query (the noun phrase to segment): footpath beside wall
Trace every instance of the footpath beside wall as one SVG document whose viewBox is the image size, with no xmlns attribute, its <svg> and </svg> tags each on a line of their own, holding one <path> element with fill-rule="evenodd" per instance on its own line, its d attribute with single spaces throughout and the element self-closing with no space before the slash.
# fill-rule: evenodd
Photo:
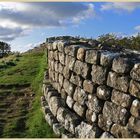
<svg viewBox="0 0 140 140">
<path fill-rule="evenodd" d="M 52 126 L 54 131 L 58 136 L 63 137 L 88 138 L 114 138 L 112 137 L 121 138 L 136 138 L 140 137 L 140 61 L 139 57 L 128 53 L 113 51 L 96 49 L 82 45 L 70 45 L 69 43 L 61 41 L 56 41 L 53 43 L 47 44 L 48 56 L 48 73 L 45 74 L 45 80 L 49 76 L 50 84 L 44 83 L 43 86 L 43 90 L 44 96 L 42 96 L 41 101 L 46 121 Z"/>
</svg>

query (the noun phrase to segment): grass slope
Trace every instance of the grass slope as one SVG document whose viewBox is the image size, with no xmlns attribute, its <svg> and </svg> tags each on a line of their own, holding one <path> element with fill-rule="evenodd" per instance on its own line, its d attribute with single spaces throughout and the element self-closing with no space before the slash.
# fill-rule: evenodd
<svg viewBox="0 0 140 140">
<path fill-rule="evenodd" d="M 41 94 L 42 88 L 41 90 L 42 85 L 44 72 L 47 67 L 46 58 L 46 54 L 44 54 L 44 51 L 35 51 L 37 52 L 32 52 L 24 54 L 17 58 L 16 56 L 9 56 L 10 61 L 14 62 L 15 66 L 8 65 L 10 63 L 1 62 L 2 60 L 0 62 L 1 63 L 7 64 L 6 66 L 1 68 L 0 71 L 0 97 L 1 99 L 5 99 L 3 104 L 1 104 L 0 109 L 1 112 L 3 111 L 4 112 L 0 114 L 0 118 L 1 120 L 3 118 L 2 114 L 8 118 L 5 118 L 5 124 L 4 122 L 3 124 L 4 120 L 0 121 L 0 130 L 2 134 L 0 134 L 0 137 L 14 137 L 14 138 L 18 137 L 35 138 L 39 138 L 56 137 L 53 132 L 52 130 L 46 122 L 44 118 L 43 114 L 41 110 L 40 99 L 42 92 Z M 9 106 L 3 110 L 2 110 L 5 105 L 5 101 L 6 103 L 8 99 L 9 102 L 7 102 L 11 105 Z M 9 109 L 14 111 L 11 114 L 11 118 L 9 112 L 8 114 Z M 6 58 L 7 62 L 8 58 Z"/>
</svg>

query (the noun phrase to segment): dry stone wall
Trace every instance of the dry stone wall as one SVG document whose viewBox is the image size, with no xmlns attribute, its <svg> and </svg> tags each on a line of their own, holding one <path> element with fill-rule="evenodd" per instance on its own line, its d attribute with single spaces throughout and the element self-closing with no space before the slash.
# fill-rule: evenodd
<svg viewBox="0 0 140 140">
<path fill-rule="evenodd" d="M 50 84 L 43 83 L 43 90 L 44 96 L 42 96 L 41 101 L 45 116 L 45 118 L 49 124 L 53 127 L 54 132 L 61 137 L 90 138 L 132 138 L 136 138 L 140 137 L 140 62 L 138 58 L 131 55 L 123 52 L 119 52 L 104 50 L 95 49 L 90 47 L 86 47 L 82 45 L 70 45 L 69 43 L 62 41 L 56 41 L 53 43 L 47 44 L 48 56 L 48 73 L 45 74 L 45 80 L 48 75 L 49 77 Z"/>
</svg>

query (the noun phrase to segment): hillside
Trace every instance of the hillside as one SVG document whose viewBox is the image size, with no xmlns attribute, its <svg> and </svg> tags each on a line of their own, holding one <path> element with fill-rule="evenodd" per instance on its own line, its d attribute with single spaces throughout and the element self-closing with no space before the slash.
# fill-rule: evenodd
<svg viewBox="0 0 140 140">
<path fill-rule="evenodd" d="M 45 54 L 44 56 L 44 51 L 41 49 L 37 51 L 31 51 L 23 54 L 17 55 L 18 54 L 13 55 L 0 59 L 0 101 L 1 99 L 0 106 L 0 136 L 1 138 L 5 138 L 32 137 L 55 137 L 51 128 L 46 124 L 41 111 L 40 102 L 41 91 L 44 72 L 45 69 L 47 68 Z"/>
</svg>

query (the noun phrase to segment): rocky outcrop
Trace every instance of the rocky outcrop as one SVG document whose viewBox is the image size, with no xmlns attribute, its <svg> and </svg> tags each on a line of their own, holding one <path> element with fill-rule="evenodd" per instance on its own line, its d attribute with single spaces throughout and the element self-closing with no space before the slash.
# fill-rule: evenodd
<svg viewBox="0 0 140 140">
<path fill-rule="evenodd" d="M 115 138 L 136 138 L 140 137 L 140 69 L 140 61 L 134 54 L 132 59 L 127 53 L 127 51 L 121 52 L 111 50 L 107 49 L 99 49 L 85 46 L 85 45 L 76 43 L 76 45 L 65 41 L 56 41 L 53 43 L 47 43 L 46 45 L 48 53 L 48 72 L 50 84 L 43 84 L 43 92 L 44 94 L 41 99 L 43 112 L 44 112 L 46 121 L 52 126 L 55 133 L 59 136 L 65 138 Z"/>
</svg>

